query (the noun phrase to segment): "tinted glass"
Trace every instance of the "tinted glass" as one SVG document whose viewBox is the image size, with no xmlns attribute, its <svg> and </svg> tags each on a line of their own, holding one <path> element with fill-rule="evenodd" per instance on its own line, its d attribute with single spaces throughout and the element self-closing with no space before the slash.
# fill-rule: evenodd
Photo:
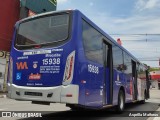
<svg viewBox="0 0 160 120">
<path fill-rule="evenodd" d="M 118 47 L 119 46 L 113 45 L 113 68 L 119 71 L 122 71 L 123 69 L 123 63 L 122 50 Z"/>
<path fill-rule="evenodd" d="M 138 68 L 138 78 L 141 79 L 146 79 L 146 71 L 144 67 L 143 65 L 142 67 L 141 63 Z"/>
<path fill-rule="evenodd" d="M 102 40 L 103 36 L 96 30 L 90 25 L 87 22 L 83 21 L 83 27 L 82 25 L 83 31 L 82 35 L 84 47 L 86 57 L 90 60 L 98 63 L 103 64 L 103 53 L 102 44 Z"/>
<path fill-rule="evenodd" d="M 16 44 L 19 45 L 24 45 L 41 44 L 55 42 L 60 41 L 66 39 L 67 39 L 69 30 L 69 14 L 64 14 L 60 15 L 50 16 L 34 19 L 20 24 L 17 37 L 17 41 Z"/>
<path fill-rule="evenodd" d="M 124 64 L 125 68 L 124 69 L 124 73 L 128 74 L 132 74 L 132 67 L 131 58 L 128 54 L 124 52 L 123 55 L 124 53 Z"/>
</svg>

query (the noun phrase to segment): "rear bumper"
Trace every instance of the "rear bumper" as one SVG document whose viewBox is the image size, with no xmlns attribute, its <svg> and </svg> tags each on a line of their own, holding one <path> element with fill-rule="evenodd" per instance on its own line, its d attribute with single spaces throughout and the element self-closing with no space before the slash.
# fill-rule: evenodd
<svg viewBox="0 0 160 120">
<path fill-rule="evenodd" d="M 39 101 L 52 102 L 65 103 L 78 104 L 79 92 L 79 86 L 77 85 L 58 86 L 56 87 L 30 87 L 18 86 L 14 84 L 8 84 L 8 92 L 7 96 L 12 99 L 22 100 L 33 101 Z"/>
</svg>

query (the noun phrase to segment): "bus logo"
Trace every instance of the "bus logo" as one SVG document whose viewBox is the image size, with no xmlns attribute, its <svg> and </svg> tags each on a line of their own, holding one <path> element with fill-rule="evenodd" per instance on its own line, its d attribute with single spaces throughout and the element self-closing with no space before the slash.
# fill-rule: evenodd
<svg viewBox="0 0 160 120">
<path fill-rule="evenodd" d="M 29 80 L 40 80 L 41 78 L 41 74 L 37 74 L 39 73 L 35 74 L 31 73 L 29 76 Z"/>
<path fill-rule="evenodd" d="M 16 73 L 16 80 L 21 80 L 21 73 Z"/>
<path fill-rule="evenodd" d="M 17 62 L 16 65 L 17 65 L 17 69 L 20 70 L 28 69 L 28 67 L 27 62 Z"/>
</svg>

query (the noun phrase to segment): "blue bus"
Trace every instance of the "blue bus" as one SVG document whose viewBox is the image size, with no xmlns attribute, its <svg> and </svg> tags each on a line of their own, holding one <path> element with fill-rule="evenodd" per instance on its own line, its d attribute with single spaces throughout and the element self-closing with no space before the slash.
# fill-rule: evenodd
<svg viewBox="0 0 160 120">
<path fill-rule="evenodd" d="M 147 85 L 148 77 L 147 68 L 124 48 L 121 46 L 89 19 L 78 10 L 67 10 L 65 11 L 60 11 L 44 13 L 21 20 L 16 23 L 15 28 L 10 56 L 8 80 L 8 97 L 12 99 L 32 101 L 32 103 L 39 104 L 62 103 L 66 103 L 66 105 L 73 109 L 81 107 L 92 109 L 100 109 L 115 106 L 119 112 L 123 111 L 126 103 L 140 101 L 144 103 L 148 96 L 148 90 Z"/>
</svg>

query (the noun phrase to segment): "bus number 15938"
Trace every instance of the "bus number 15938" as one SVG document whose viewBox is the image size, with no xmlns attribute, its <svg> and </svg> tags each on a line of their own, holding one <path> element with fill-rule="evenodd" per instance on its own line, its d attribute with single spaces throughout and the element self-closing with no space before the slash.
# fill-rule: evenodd
<svg viewBox="0 0 160 120">
<path fill-rule="evenodd" d="M 43 61 L 43 65 L 57 65 L 55 64 L 59 65 L 60 63 L 60 58 L 48 58 L 41 60 Z"/>
</svg>

